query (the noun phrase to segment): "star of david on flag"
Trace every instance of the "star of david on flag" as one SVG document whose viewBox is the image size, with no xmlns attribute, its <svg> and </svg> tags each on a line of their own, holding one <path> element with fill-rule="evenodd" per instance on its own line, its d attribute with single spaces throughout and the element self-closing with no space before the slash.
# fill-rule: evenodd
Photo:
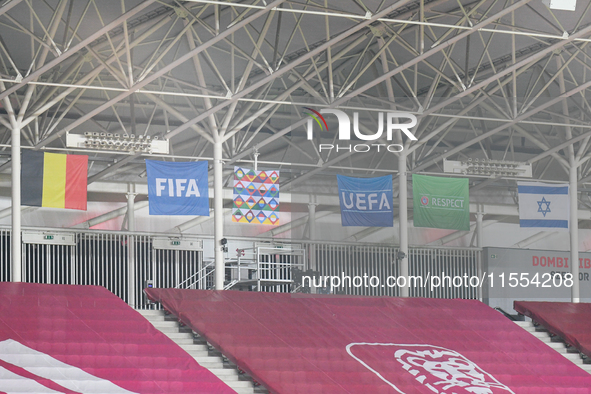
<svg viewBox="0 0 591 394">
<path fill-rule="evenodd" d="M 541 201 L 538 201 L 538 207 L 539 205 L 538 212 L 541 212 L 544 216 L 545 218 L 547 213 L 551 212 L 550 207 L 550 202 L 546 201 L 545 197 L 543 197 Z M 545 205 L 545 208 L 542 207 L 542 205 Z"/>
<path fill-rule="evenodd" d="M 570 204 L 568 184 L 549 184 L 537 182 L 518 182 L 520 228 L 528 228 L 555 231 L 568 231 L 569 227 Z"/>
</svg>

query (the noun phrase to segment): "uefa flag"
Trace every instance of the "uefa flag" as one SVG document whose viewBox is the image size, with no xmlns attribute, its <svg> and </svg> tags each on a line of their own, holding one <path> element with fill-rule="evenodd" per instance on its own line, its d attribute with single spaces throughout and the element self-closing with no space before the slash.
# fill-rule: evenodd
<svg viewBox="0 0 591 394">
<path fill-rule="evenodd" d="M 88 155 L 75 155 L 57 154 L 38 151 L 25 150 L 22 154 L 21 181 L 21 204 L 29 206 L 87 210 L 87 185 Z"/>
<path fill-rule="evenodd" d="M 393 227 L 393 199 L 392 176 L 389 175 L 375 178 L 357 178 L 340 175 L 337 175 L 337 179 L 341 214 L 341 220 L 342 226 L 390 227 Z"/>
<path fill-rule="evenodd" d="M 518 182 L 519 209 L 520 227 L 525 228 L 531 228 L 545 230 L 564 231 L 568 231 L 569 227 L 570 204 L 568 184 L 548 184 L 537 182 Z"/>
</svg>

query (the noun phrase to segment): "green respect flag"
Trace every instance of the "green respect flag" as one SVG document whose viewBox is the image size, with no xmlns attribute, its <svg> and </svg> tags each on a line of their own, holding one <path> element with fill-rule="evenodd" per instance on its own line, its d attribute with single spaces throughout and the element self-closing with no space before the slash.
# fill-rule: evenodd
<svg viewBox="0 0 591 394">
<path fill-rule="evenodd" d="M 469 183 L 468 179 L 437 177 L 412 174 L 412 179 L 413 183 L 414 221 L 414 227 L 425 227 L 445 229 L 463 230 L 466 231 L 470 230 L 469 202 Z"/>
</svg>

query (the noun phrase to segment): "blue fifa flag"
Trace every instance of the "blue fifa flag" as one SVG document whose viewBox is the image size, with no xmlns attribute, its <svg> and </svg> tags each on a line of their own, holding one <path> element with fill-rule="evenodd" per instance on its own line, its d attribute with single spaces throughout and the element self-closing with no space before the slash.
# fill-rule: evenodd
<svg viewBox="0 0 591 394">
<path fill-rule="evenodd" d="M 149 215 L 190 215 L 209 216 L 208 175 L 208 162 L 166 162 L 150 160 L 146 160 L 147 175 L 148 181 Z"/>
<path fill-rule="evenodd" d="M 386 176 L 374 178 L 357 178 L 337 175 L 339 197 L 341 213 L 342 226 L 388 227 L 393 227 L 393 201 L 392 180 L 392 176 Z"/>
<path fill-rule="evenodd" d="M 520 227 L 538 229 L 549 231 L 567 231 L 569 228 L 570 206 L 569 189 L 569 184 L 549 184 L 537 182 L 518 182 L 519 209 Z"/>
</svg>

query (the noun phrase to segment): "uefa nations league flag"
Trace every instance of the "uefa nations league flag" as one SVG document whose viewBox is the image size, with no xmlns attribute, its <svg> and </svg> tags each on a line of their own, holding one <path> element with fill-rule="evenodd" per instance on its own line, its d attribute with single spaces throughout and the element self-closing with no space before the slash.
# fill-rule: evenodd
<svg viewBox="0 0 591 394">
<path fill-rule="evenodd" d="M 393 227 L 393 203 L 392 180 L 392 176 L 386 176 L 374 178 L 356 178 L 339 175 L 337 175 L 339 197 L 340 203 L 342 226 L 388 227 Z"/>
<path fill-rule="evenodd" d="M 209 216 L 208 175 L 208 167 L 207 162 L 167 162 L 146 160 L 148 182 L 149 210 L 149 215 L 190 215 Z"/>
<path fill-rule="evenodd" d="M 413 210 L 414 214 L 413 218 L 415 227 L 424 227 L 446 229 L 461 230 L 466 231 L 470 230 L 469 195 L 469 183 L 468 179 L 426 176 L 413 174 L 412 178 L 413 184 Z"/>
<path fill-rule="evenodd" d="M 570 204 L 568 184 L 548 184 L 537 182 L 518 182 L 519 211 L 520 227 L 547 230 L 559 230 L 567 231 L 569 227 Z"/>
<path fill-rule="evenodd" d="M 232 214 L 232 221 L 239 223 L 246 223 L 268 225 L 279 225 L 279 186 L 280 172 L 276 170 L 257 171 L 236 166 L 234 169 L 234 185 L 233 196 L 234 200 Z"/>
</svg>

